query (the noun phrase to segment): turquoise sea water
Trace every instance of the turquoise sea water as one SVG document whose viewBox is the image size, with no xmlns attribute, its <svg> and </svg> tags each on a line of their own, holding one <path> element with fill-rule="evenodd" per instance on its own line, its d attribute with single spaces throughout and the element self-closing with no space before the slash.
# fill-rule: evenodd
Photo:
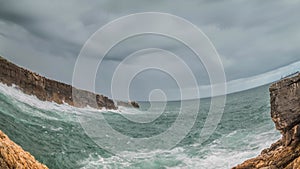
<svg viewBox="0 0 300 169">
<path fill-rule="evenodd" d="M 124 113 L 135 117 L 147 115 L 147 112 L 141 113 L 137 110 L 123 107 L 116 111 L 97 110 L 89 108 L 82 109 L 71 107 L 67 105 L 60 105 L 50 102 L 44 102 L 40 101 L 33 96 L 29 96 L 24 94 L 15 88 L 0 84 L 0 129 L 3 131 L 13 140 L 36 157 L 41 162 L 47 165 L 50 169 L 103 168 L 183 168 L 217 169 L 229 168 L 249 158 L 257 156 L 263 148 L 265 148 L 280 138 L 280 134 L 275 130 L 274 125 L 270 117 L 270 111 L 268 85 L 243 92 L 228 95 L 223 116 L 215 131 L 207 140 L 203 142 L 199 139 L 201 130 L 205 121 L 210 104 L 210 99 L 201 99 L 200 108 L 197 119 L 190 119 L 195 122 L 193 127 L 183 140 L 171 149 L 155 149 L 150 151 L 140 150 L 125 152 L 119 152 L 122 156 L 110 152 L 95 143 L 85 132 L 78 120 L 88 114 L 101 113 L 105 118 L 99 120 L 99 123 L 106 121 L 117 131 L 133 138 L 142 138 L 157 135 L 167 130 L 174 122 L 178 116 L 178 112 L 180 108 L 180 102 L 168 102 L 164 113 L 156 120 L 152 122 L 139 124 L 130 121 L 123 117 Z M 150 104 L 145 102 L 141 104 L 143 110 L 147 110 Z M 189 104 L 194 104 L 191 100 Z"/>
</svg>

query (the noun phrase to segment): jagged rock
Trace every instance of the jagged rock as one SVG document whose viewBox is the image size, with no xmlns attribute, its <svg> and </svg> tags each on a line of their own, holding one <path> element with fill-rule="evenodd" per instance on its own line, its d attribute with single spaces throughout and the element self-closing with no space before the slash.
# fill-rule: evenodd
<svg viewBox="0 0 300 169">
<path fill-rule="evenodd" d="M 130 103 L 133 107 L 138 108 L 140 107 L 138 103 L 134 101 L 131 101 Z"/>
<path fill-rule="evenodd" d="M 134 101 L 130 101 L 126 102 L 122 101 L 118 101 L 117 104 L 119 106 L 130 107 L 139 108 L 140 107 L 138 103 Z"/>
<path fill-rule="evenodd" d="M 66 103 L 78 107 L 84 107 L 88 106 L 96 108 L 118 109 L 117 108 L 112 100 L 105 96 L 97 94 L 87 91 L 74 88 L 71 86 L 63 83 L 48 79 L 39 75 L 35 73 L 20 67 L 8 61 L 1 57 L 0 58 L 0 82 L 1 82 L 10 86 L 14 84 L 22 91 L 27 94 L 31 95 L 35 95 L 39 99 L 45 101 L 53 101 L 59 104 Z"/>
<path fill-rule="evenodd" d="M 0 168 L 3 169 L 49 169 L 44 165 L 35 160 L 35 158 L 29 153 L 25 151 L 19 146 L 9 139 L 7 135 L 5 135 L 0 129 Z"/>
<path fill-rule="evenodd" d="M 300 74 L 293 77 L 283 79 L 271 85 L 270 89 L 271 107 L 271 117 L 275 124 L 276 128 L 280 131 L 282 135 L 282 139 L 271 145 L 271 147 L 262 151 L 262 152 L 258 157 L 248 160 L 232 169 L 252 169 L 256 168 L 273 169 L 300 169 L 300 107 Z"/>
</svg>

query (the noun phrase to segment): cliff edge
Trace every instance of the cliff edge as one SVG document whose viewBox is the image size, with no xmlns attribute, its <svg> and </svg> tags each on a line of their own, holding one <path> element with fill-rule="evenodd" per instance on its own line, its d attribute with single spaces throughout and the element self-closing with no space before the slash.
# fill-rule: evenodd
<svg viewBox="0 0 300 169">
<path fill-rule="evenodd" d="M 0 168 L 3 169 L 49 169 L 44 165 L 35 160 L 35 158 L 29 153 L 25 151 L 19 146 L 9 139 L 7 135 L 5 135 L 0 129 Z"/>
<path fill-rule="evenodd" d="M 279 130 L 283 137 L 275 143 L 271 145 L 271 147 L 262 151 L 258 157 L 248 160 L 232 169 L 250 169 L 254 168 L 267 169 L 300 169 L 300 74 L 291 77 L 285 78 L 271 85 L 270 88 L 271 115 L 272 119 L 275 124 L 277 130 Z"/>
<path fill-rule="evenodd" d="M 10 86 L 14 84 L 23 92 L 30 95 L 35 95 L 39 99 L 43 101 L 53 101 L 59 104 L 66 103 L 73 106 L 80 107 L 84 107 L 89 106 L 94 108 L 98 108 L 117 109 L 117 107 L 112 100 L 105 96 L 93 93 L 88 91 L 77 89 L 69 85 L 63 83 L 48 79 L 39 75 L 35 73 L 20 67 L 8 61 L 0 56 L 0 82 L 6 84 Z"/>
</svg>

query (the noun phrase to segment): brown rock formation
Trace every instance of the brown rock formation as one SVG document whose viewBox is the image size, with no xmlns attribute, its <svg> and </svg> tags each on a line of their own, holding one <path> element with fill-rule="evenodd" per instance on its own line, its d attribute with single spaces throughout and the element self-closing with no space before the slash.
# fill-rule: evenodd
<svg viewBox="0 0 300 169">
<path fill-rule="evenodd" d="M 9 139 L 7 135 L 5 135 L 0 129 L 0 168 L 3 169 L 46 169 L 48 168 L 44 165 L 35 160 L 35 158 L 29 153 L 25 151 L 19 146 Z"/>
<path fill-rule="evenodd" d="M 300 74 L 293 77 L 282 79 L 282 80 L 271 85 L 270 89 L 271 103 L 271 117 L 275 124 L 276 128 L 282 133 L 282 139 L 273 144 L 270 148 L 263 150 L 261 154 L 257 157 L 246 161 L 242 164 L 233 169 L 250 169 L 254 168 L 273 169 L 300 169 L 300 107 Z"/>
<path fill-rule="evenodd" d="M 77 107 L 84 107 L 88 106 L 96 108 L 100 108 L 115 109 L 117 108 L 112 100 L 103 95 L 95 94 L 91 92 L 74 88 L 71 86 L 63 83 L 48 79 L 37 74 L 20 67 L 8 61 L 1 57 L 0 58 L 0 82 L 1 82 L 10 86 L 10 85 L 14 84 L 19 87 L 20 90 L 27 94 L 34 95 L 41 100 L 46 101 L 53 101 L 61 105 L 64 102 Z"/>
<path fill-rule="evenodd" d="M 130 101 L 126 102 L 122 101 L 118 101 L 117 104 L 119 106 L 130 107 L 139 108 L 140 107 L 138 103 L 139 102 L 134 101 Z"/>
</svg>

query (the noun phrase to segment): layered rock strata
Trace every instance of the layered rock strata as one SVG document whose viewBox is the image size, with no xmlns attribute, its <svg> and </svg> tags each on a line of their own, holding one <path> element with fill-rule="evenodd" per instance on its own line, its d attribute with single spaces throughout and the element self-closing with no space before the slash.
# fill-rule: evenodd
<svg viewBox="0 0 300 169">
<path fill-rule="evenodd" d="M 39 99 L 43 101 L 53 101 L 59 104 L 66 103 L 73 106 L 80 107 L 84 107 L 89 106 L 94 108 L 98 108 L 117 109 L 117 108 L 112 100 L 105 96 L 97 94 L 87 91 L 74 88 L 70 85 L 65 84 L 63 83 L 48 79 L 39 75 L 35 73 L 20 67 L 8 61 L 1 57 L 0 58 L 0 82 L 6 84 L 10 86 L 14 84 L 23 92 L 30 95 L 35 95 Z"/>
<path fill-rule="evenodd" d="M 271 147 L 262 151 L 258 157 L 246 161 L 243 163 L 233 168 L 236 169 L 250 169 L 254 168 L 271 169 L 300 169 L 300 74 L 291 77 L 285 78 L 271 85 L 270 89 L 271 109 L 271 115 L 272 119 L 275 124 L 277 130 L 279 130 L 283 137 L 275 143 L 271 145 Z"/>
</svg>

